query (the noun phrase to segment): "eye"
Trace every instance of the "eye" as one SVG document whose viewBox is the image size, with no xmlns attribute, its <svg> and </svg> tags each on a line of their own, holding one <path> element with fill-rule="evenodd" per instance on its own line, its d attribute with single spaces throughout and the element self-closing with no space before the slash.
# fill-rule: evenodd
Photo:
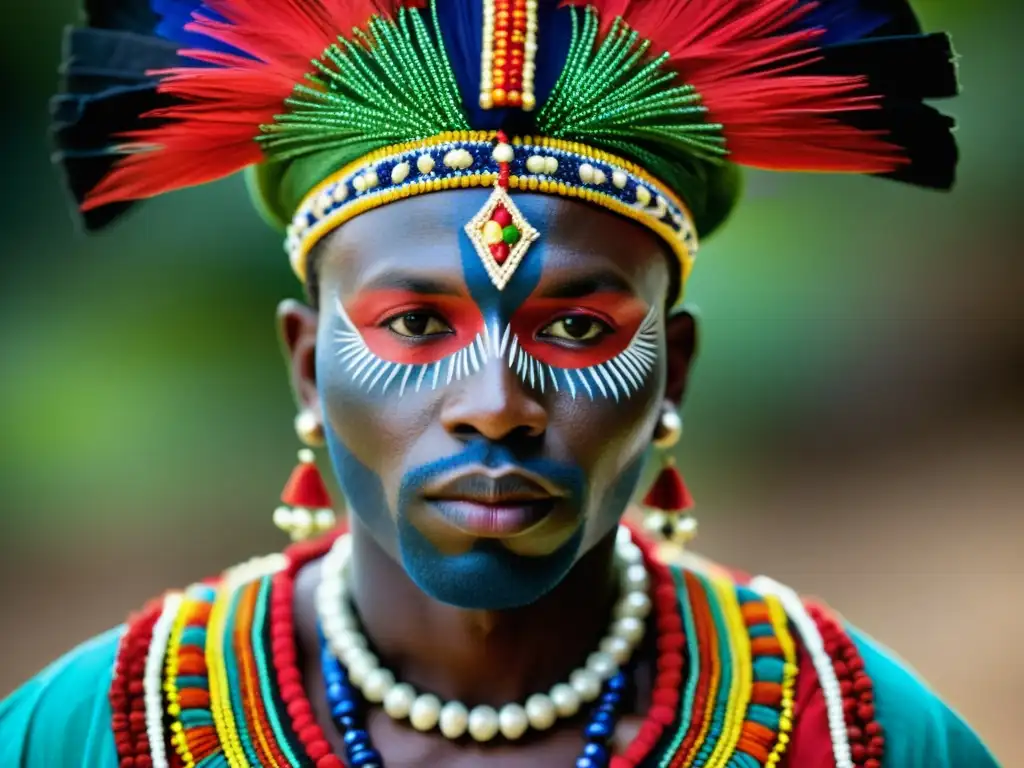
<svg viewBox="0 0 1024 768">
<path fill-rule="evenodd" d="M 589 315 L 578 314 L 561 317 L 547 326 L 540 332 L 539 336 L 581 343 L 593 342 L 612 331 L 607 324 Z"/>
<path fill-rule="evenodd" d="M 427 311 L 413 311 L 389 319 L 385 324 L 389 329 L 397 335 L 408 338 L 420 338 L 449 334 L 452 330 L 445 321 L 435 314 Z"/>
</svg>

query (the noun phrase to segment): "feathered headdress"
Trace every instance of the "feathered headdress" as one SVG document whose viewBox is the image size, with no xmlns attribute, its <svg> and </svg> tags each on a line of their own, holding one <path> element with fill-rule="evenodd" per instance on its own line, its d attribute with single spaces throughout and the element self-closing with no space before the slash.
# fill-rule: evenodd
<svg viewBox="0 0 1024 768">
<path fill-rule="evenodd" d="M 686 268 L 694 255 L 697 233 L 705 237 L 721 222 L 739 195 L 737 167 L 872 174 L 943 190 L 952 186 L 957 159 L 952 120 L 924 102 L 958 92 L 954 57 L 946 34 L 924 34 L 904 0 L 471 0 L 87 0 L 87 26 L 67 32 L 64 93 L 56 98 L 54 112 L 58 156 L 89 229 L 102 228 L 134 201 L 251 169 L 262 211 L 289 229 L 288 247 L 300 276 L 311 242 L 354 214 L 409 194 L 503 181 L 504 186 L 580 197 L 644 222 L 667 240 Z M 512 137 L 494 148 L 498 130 Z"/>
</svg>

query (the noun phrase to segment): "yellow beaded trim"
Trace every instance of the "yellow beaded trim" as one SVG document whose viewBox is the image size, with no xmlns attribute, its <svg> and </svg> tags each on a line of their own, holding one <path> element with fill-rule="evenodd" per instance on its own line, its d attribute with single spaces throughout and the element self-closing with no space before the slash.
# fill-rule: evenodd
<svg viewBox="0 0 1024 768">
<path fill-rule="evenodd" d="M 789 621 L 781 601 L 776 596 L 764 596 L 764 601 L 768 608 L 772 625 L 783 652 L 784 660 L 781 709 L 776 743 L 766 763 L 766 768 L 773 768 L 779 764 L 788 745 L 793 727 L 793 715 L 796 683 L 798 672 L 796 657 L 796 644 L 789 630 Z"/>
<path fill-rule="evenodd" d="M 296 244 L 289 248 L 293 271 L 302 282 L 306 279 L 309 253 L 320 239 L 355 216 L 398 200 L 430 192 L 492 185 L 497 177 L 493 172 L 485 171 L 475 174 L 422 180 L 361 197 L 336 209 L 299 234 Z M 672 227 L 637 208 L 597 189 L 531 176 L 513 176 L 509 179 L 511 188 L 585 200 L 635 221 L 652 230 L 668 244 L 680 265 L 679 283 L 681 296 L 696 257 Z M 360 168 L 373 166 L 385 159 L 419 149 L 427 149 L 448 143 L 471 142 L 493 142 L 498 134 L 492 131 L 445 132 L 425 140 L 407 142 L 386 147 L 368 154 L 333 173 L 308 192 L 296 211 L 309 211 L 325 192 Z M 545 137 L 512 137 L 511 144 L 566 152 L 618 167 L 638 178 L 681 211 L 692 225 L 692 214 L 679 196 L 637 164 L 584 144 Z"/>
<path fill-rule="evenodd" d="M 719 596 L 719 602 L 727 628 L 732 654 L 733 670 L 721 734 L 712 753 L 705 763 L 705 768 L 725 768 L 738 745 L 752 689 L 753 669 L 750 639 L 737 596 L 735 582 L 716 578 L 713 583 Z"/>
<path fill-rule="evenodd" d="M 183 725 L 180 719 L 181 712 L 180 699 L 177 684 L 181 643 L 189 613 L 188 606 L 192 600 L 186 596 L 181 605 L 177 616 L 174 621 L 168 644 L 165 668 L 165 676 L 163 685 L 167 701 L 167 712 L 170 718 L 170 742 L 186 768 L 195 768 L 195 762 L 187 742 Z"/>
<path fill-rule="evenodd" d="M 231 768 L 252 768 L 249 764 L 237 732 L 235 719 L 231 707 L 228 677 L 226 665 L 223 655 L 224 639 L 229 606 L 238 585 L 226 579 L 217 595 L 211 611 L 208 625 L 206 647 L 211 712 L 224 756 Z"/>
</svg>

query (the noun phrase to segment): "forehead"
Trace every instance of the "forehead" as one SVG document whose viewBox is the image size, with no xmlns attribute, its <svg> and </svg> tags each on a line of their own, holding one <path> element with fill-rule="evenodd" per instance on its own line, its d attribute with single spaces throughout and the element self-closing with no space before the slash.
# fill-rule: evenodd
<svg viewBox="0 0 1024 768">
<path fill-rule="evenodd" d="M 388 277 L 421 278 L 422 283 L 462 283 L 467 277 L 469 260 L 476 258 L 463 227 L 486 203 L 490 190 L 468 189 L 428 194 L 392 203 L 357 216 L 327 237 L 323 243 L 319 269 L 322 285 L 333 284 L 348 293 Z M 585 280 L 589 275 L 616 278 L 633 292 L 653 302 L 668 289 L 671 259 L 668 250 L 653 233 L 624 217 L 578 201 L 543 194 L 513 193 L 513 200 L 529 223 L 540 232 L 540 237 L 527 252 L 518 272 L 532 272 L 539 287 L 563 280 Z"/>
</svg>

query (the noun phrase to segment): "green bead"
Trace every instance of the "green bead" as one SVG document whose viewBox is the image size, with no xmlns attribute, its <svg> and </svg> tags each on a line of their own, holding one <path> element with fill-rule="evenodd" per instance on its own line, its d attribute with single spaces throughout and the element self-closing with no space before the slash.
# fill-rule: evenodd
<svg viewBox="0 0 1024 768">
<path fill-rule="evenodd" d="M 502 229 L 502 238 L 505 243 L 509 245 L 515 244 L 520 238 L 520 233 L 517 227 L 513 224 L 509 224 Z"/>
</svg>

